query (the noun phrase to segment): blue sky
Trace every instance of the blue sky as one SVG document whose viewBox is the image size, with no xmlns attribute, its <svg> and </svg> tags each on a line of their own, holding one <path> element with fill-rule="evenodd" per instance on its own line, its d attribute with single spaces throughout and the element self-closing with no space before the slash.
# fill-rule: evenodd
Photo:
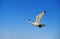
<svg viewBox="0 0 60 39">
<path fill-rule="evenodd" d="M 59 18 L 58 20 L 59 16 L 60 11 L 59 13 L 60 9 L 59 0 L 0 0 L 0 39 L 58 39 L 56 38 L 60 39 L 58 38 L 58 34 L 59 30 L 58 32 L 59 28 L 58 30 L 59 24 L 59 20 L 58 22 Z M 32 26 L 33 25 L 29 23 L 28 20 L 29 18 L 33 20 L 34 21 L 35 21 L 35 17 L 41 12 L 44 10 L 46 10 L 46 14 L 43 18 L 41 22 L 45 24 L 46 24 L 46 26 L 42 28 L 40 28 Z"/>
</svg>

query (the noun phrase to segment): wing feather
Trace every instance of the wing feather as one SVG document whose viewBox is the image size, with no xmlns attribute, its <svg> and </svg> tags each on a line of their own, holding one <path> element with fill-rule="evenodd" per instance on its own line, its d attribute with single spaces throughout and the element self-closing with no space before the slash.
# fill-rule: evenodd
<svg viewBox="0 0 60 39">
<path fill-rule="evenodd" d="M 38 22 L 39 23 L 44 15 L 46 14 L 46 11 L 44 11 L 36 17 L 36 22 Z"/>
</svg>

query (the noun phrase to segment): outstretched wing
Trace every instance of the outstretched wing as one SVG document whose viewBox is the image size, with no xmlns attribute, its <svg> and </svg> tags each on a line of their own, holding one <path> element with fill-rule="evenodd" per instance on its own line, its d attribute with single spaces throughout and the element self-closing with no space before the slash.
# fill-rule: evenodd
<svg viewBox="0 0 60 39">
<path fill-rule="evenodd" d="M 28 22 L 32 23 L 32 20 L 30 19 L 28 19 Z"/>
<path fill-rule="evenodd" d="M 44 11 L 36 17 L 36 22 L 38 22 L 39 23 L 44 15 L 46 14 L 46 11 Z"/>
</svg>

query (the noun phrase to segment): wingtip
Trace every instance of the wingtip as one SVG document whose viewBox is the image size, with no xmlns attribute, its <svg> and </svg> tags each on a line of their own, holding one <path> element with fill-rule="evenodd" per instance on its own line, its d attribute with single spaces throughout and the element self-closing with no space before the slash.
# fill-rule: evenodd
<svg viewBox="0 0 60 39">
<path fill-rule="evenodd" d="M 30 21 L 31 21 L 31 19 L 27 19 Z"/>
<path fill-rule="evenodd" d="M 46 15 L 46 10 L 44 12 Z"/>
</svg>

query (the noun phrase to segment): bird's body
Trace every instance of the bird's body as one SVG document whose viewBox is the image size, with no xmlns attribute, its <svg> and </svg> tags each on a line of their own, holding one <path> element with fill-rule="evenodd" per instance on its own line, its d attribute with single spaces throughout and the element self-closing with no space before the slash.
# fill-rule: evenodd
<svg viewBox="0 0 60 39">
<path fill-rule="evenodd" d="M 41 27 L 45 26 L 45 24 L 41 24 L 37 22 L 33 22 L 32 25 L 36 26 Z"/>
<path fill-rule="evenodd" d="M 33 22 L 32 25 L 37 26 L 41 24 L 37 22 Z"/>
<path fill-rule="evenodd" d="M 36 17 L 36 21 L 34 22 L 31 21 L 33 20 L 29 19 L 29 22 L 33 23 L 32 24 L 32 25 L 36 26 L 41 27 L 45 26 L 45 24 L 41 24 L 41 20 L 42 18 L 46 13 L 46 11 L 44 11 Z"/>
</svg>

